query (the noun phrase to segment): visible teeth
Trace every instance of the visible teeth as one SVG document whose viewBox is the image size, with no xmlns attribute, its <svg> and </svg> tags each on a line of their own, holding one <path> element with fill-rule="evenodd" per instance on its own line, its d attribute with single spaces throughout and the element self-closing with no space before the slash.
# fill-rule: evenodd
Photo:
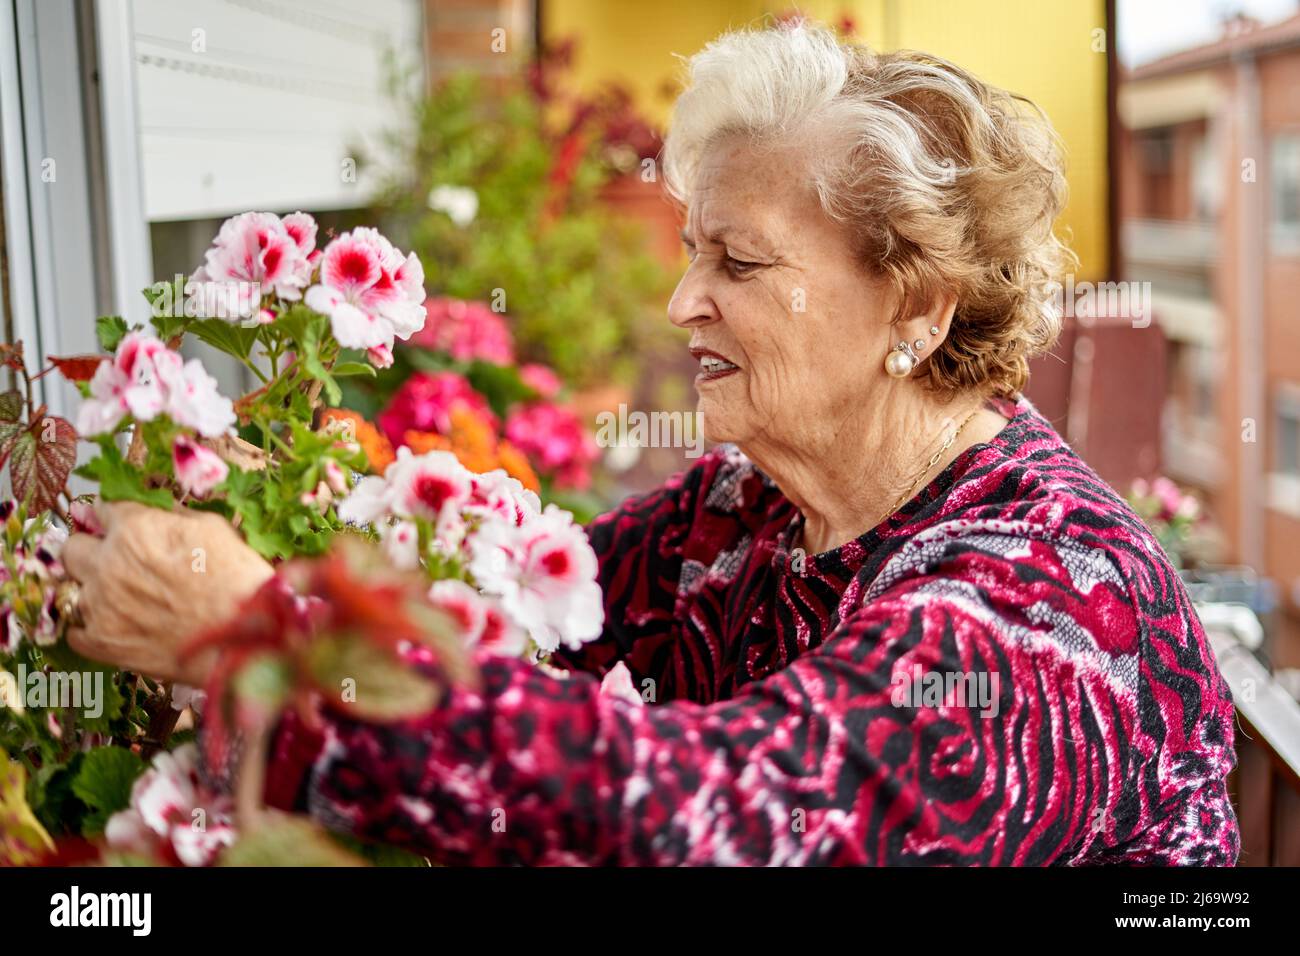
<svg viewBox="0 0 1300 956">
<path fill-rule="evenodd" d="M 737 368 L 737 366 L 727 361 L 711 356 L 701 356 L 699 360 L 702 371 L 707 372 L 712 372 Z"/>
</svg>

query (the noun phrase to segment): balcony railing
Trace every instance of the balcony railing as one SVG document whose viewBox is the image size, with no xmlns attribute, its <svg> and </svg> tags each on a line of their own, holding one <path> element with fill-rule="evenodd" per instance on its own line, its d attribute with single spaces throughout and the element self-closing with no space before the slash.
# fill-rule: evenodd
<svg viewBox="0 0 1300 956">
<path fill-rule="evenodd" d="M 1300 866 L 1300 704 L 1284 690 L 1246 645 L 1256 639 L 1253 626 L 1238 634 L 1236 622 L 1252 616 L 1244 603 L 1240 605 L 1243 616 L 1210 611 L 1216 605 L 1202 605 L 1204 623 L 1221 671 L 1232 690 L 1237 709 L 1236 748 L 1238 763 L 1229 783 L 1239 820 L 1242 842 L 1240 866 Z M 1229 606 L 1217 605 L 1219 611 Z"/>
</svg>

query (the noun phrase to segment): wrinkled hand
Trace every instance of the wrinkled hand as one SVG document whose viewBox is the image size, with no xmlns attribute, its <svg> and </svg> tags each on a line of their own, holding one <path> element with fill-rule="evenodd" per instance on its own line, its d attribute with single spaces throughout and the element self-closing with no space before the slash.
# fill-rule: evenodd
<svg viewBox="0 0 1300 956">
<path fill-rule="evenodd" d="M 69 645 L 85 656 L 162 680 L 175 680 L 202 686 L 212 665 L 212 653 L 181 663 L 177 657 L 189 639 L 226 619 L 274 573 L 271 565 L 244 543 L 229 522 L 215 514 L 182 510 L 168 512 L 130 502 L 100 504 L 97 510 L 106 535 L 73 534 L 65 544 L 61 559 L 68 573 L 81 584 L 78 608 L 84 626 L 69 631 Z"/>
</svg>

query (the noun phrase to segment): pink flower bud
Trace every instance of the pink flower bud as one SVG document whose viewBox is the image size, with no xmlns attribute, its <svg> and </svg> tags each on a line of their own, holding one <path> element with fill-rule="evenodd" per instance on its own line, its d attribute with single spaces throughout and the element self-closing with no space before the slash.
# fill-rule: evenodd
<svg viewBox="0 0 1300 956">
<path fill-rule="evenodd" d="M 327 459 L 324 466 L 325 479 L 332 491 L 337 494 L 342 494 L 348 490 L 348 484 L 346 476 L 342 468 L 333 460 Z"/>
<path fill-rule="evenodd" d="M 173 446 L 173 466 L 178 483 L 185 492 L 197 498 L 205 497 L 226 478 L 229 472 L 228 465 L 217 454 L 186 435 L 178 435 Z"/>
</svg>

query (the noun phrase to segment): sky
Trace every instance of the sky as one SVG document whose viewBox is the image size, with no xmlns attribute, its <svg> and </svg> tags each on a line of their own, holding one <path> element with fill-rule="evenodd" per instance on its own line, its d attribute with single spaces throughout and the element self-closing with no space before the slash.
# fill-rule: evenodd
<svg viewBox="0 0 1300 956">
<path fill-rule="evenodd" d="M 1239 10 L 1266 23 L 1276 22 L 1300 12 L 1300 0 L 1116 0 L 1118 57 L 1126 66 L 1133 67 L 1173 52 L 1217 39 L 1221 34 L 1221 22 L 1226 13 Z"/>
</svg>

